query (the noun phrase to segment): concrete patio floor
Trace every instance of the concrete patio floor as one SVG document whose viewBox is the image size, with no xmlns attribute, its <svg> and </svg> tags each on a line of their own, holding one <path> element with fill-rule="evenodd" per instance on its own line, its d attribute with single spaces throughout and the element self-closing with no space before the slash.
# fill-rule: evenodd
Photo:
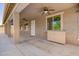
<svg viewBox="0 0 79 59">
<path fill-rule="evenodd" d="M 51 42 L 50 42 L 46 40 L 42 40 L 35 38 L 37 39 L 29 39 L 25 41 L 18 44 L 14 44 L 11 39 L 12 38 L 8 38 L 5 34 L 1 33 L 0 36 L 0 56 L 79 56 L 79 46 L 69 45 L 70 44 L 63 45 Z"/>
</svg>

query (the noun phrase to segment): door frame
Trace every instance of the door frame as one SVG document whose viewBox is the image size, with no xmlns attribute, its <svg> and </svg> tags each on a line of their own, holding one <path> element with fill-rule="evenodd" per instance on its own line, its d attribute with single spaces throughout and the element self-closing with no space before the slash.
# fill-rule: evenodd
<svg viewBox="0 0 79 59">
<path fill-rule="evenodd" d="M 30 32 L 31 36 L 35 36 L 35 24 L 35 20 L 31 20 L 31 29 L 30 31 L 32 32 Z M 32 24 L 33 23 L 34 21 L 34 24 Z M 33 27 L 32 28 L 32 26 L 33 26 Z"/>
</svg>

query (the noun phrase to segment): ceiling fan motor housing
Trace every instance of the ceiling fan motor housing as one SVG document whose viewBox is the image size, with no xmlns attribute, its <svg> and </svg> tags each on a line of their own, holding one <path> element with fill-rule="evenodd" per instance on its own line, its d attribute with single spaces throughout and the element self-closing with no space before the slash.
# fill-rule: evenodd
<svg viewBox="0 0 79 59">
<path fill-rule="evenodd" d="M 48 11 L 48 8 L 46 7 L 44 7 L 44 11 Z"/>
</svg>

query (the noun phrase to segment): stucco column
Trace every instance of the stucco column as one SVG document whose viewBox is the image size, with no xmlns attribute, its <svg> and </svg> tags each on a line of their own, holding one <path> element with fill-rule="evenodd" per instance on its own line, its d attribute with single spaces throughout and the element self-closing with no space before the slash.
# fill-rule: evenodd
<svg viewBox="0 0 79 59">
<path fill-rule="evenodd" d="M 79 41 L 79 11 L 77 14 L 77 32 L 78 38 L 77 38 Z"/>
<path fill-rule="evenodd" d="M 11 34 L 11 25 L 9 19 L 7 22 L 7 34 L 10 38 Z"/>
<path fill-rule="evenodd" d="M 11 26 L 9 20 L 4 24 L 4 28 L 5 34 L 7 34 L 10 38 L 11 34 Z"/>
<path fill-rule="evenodd" d="M 19 13 L 15 12 L 14 14 L 13 12 L 13 27 L 14 25 L 13 34 L 13 38 L 15 42 L 16 43 L 20 42 L 20 21 L 19 23 L 20 20 Z"/>
<path fill-rule="evenodd" d="M 5 23 L 4 26 L 4 33 L 7 34 L 7 23 Z"/>
</svg>

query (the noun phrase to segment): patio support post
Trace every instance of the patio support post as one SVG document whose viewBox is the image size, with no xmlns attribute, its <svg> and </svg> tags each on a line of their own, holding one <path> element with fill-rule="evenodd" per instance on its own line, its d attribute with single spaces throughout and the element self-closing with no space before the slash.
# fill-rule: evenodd
<svg viewBox="0 0 79 59">
<path fill-rule="evenodd" d="M 9 19 L 7 22 L 7 34 L 10 38 L 11 34 L 11 25 Z"/>
<path fill-rule="evenodd" d="M 7 23 L 5 23 L 4 26 L 4 33 L 7 34 Z"/>
<path fill-rule="evenodd" d="M 9 20 L 4 24 L 4 28 L 5 34 L 7 34 L 9 36 L 11 36 L 11 26 Z"/>
<path fill-rule="evenodd" d="M 16 43 L 20 42 L 20 21 L 19 23 L 20 20 L 19 13 L 15 12 L 13 14 L 13 24 L 14 28 L 13 31 L 14 29 L 13 33 L 14 31 L 13 36 L 14 42 Z"/>
</svg>

